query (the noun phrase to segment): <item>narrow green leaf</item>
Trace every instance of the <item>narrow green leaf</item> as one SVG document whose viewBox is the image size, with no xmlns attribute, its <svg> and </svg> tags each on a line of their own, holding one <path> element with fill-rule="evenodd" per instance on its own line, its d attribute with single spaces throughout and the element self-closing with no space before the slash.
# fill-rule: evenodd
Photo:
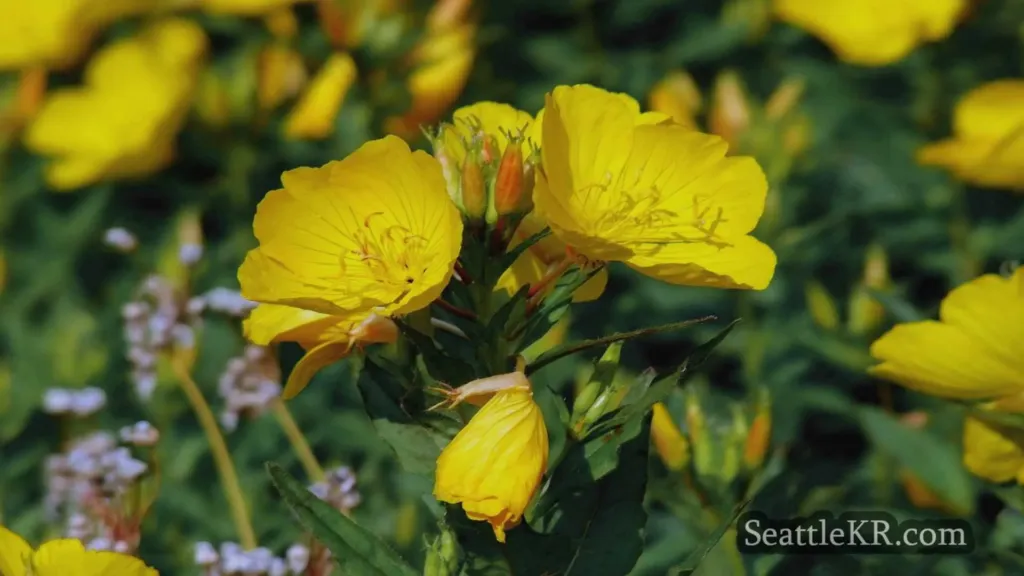
<svg viewBox="0 0 1024 576">
<path fill-rule="evenodd" d="M 544 229 L 532 235 L 524 240 L 513 248 L 509 249 L 500 261 L 500 270 L 504 272 L 527 250 L 551 233 L 550 228 L 544 228 Z"/>
<path fill-rule="evenodd" d="M 575 353 L 594 347 L 602 346 L 643 336 L 680 330 L 701 323 L 718 319 L 712 315 L 705 317 L 619 333 L 612 334 L 604 337 L 576 342 L 567 343 L 557 346 L 542 354 L 527 366 L 526 371 L 528 375 L 560 359 Z"/>
<path fill-rule="evenodd" d="M 868 288 L 868 292 L 871 297 L 875 299 L 896 322 L 913 322 L 927 319 L 928 318 L 912 304 L 901 296 L 890 290 L 886 291 Z"/>
<path fill-rule="evenodd" d="M 700 547 L 695 550 L 691 554 L 677 569 L 677 574 L 691 574 L 698 568 L 708 555 L 718 544 L 743 512 L 752 501 L 748 499 L 736 505 L 733 509 L 728 518 L 721 523 L 709 536 Z"/>
<path fill-rule="evenodd" d="M 300 524 L 331 550 L 334 560 L 344 574 L 354 576 L 414 576 L 419 573 L 410 566 L 382 540 L 316 497 L 304 486 L 277 464 L 271 462 L 266 465 L 274 485 L 296 516 Z"/>
</svg>

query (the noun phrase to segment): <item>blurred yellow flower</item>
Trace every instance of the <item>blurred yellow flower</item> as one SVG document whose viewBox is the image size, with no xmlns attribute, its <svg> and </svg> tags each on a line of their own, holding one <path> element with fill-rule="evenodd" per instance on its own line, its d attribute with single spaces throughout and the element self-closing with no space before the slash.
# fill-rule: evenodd
<svg viewBox="0 0 1024 576">
<path fill-rule="evenodd" d="M 651 437 L 659 457 L 669 470 L 682 470 L 689 461 L 689 443 L 677 426 L 665 405 L 661 402 L 654 404 L 651 427 Z"/>
<path fill-rule="evenodd" d="M 671 117 L 676 123 L 693 128 L 697 127 L 696 116 L 700 110 L 702 103 L 702 98 L 700 90 L 691 76 L 683 70 L 674 70 L 669 73 L 652 88 L 648 96 L 648 106 L 652 111 L 659 112 Z"/>
<path fill-rule="evenodd" d="M 330 136 L 333 132 L 337 115 L 344 101 L 346 95 L 356 79 L 357 73 L 355 62 L 348 53 L 333 53 L 308 86 L 305 92 L 285 120 L 284 130 L 286 137 L 293 139 L 321 139 Z"/>
<path fill-rule="evenodd" d="M 537 489 L 546 469 L 549 449 L 547 432 L 541 411 L 533 399 L 529 381 L 520 372 L 494 378 L 515 378 L 514 384 L 496 392 L 447 446 L 438 458 L 434 494 L 438 500 L 455 504 L 460 502 L 469 519 L 489 521 L 498 542 L 505 542 L 505 531 L 519 524 L 526 508 Z"/>
<path fill-rule="evenodd" d="M 999 398 L 1024 393 L 1024 339 L 1021 334 L 1024 323 L 1024 268 L 1020 268 L 1009 278 L 993 274 L 982 276 L 951 291 L 942 302 L 939 321 L 922 321 L 897 325 L 871 345 L 871 354 L 882 363 L 870 369 L 872 374 L 922 392 L 948 398 L 969 399 Z"/>
<path fill-rule="evenodd" d="M 634 99 L 586 85 L 557 87 L 548 97 L 543 120 L 543 165 L 534 192 L 535 212 L 547 222 L 555 234 L 587 261 L 622 261 L 640 272 L 673 284 L 758 289 L 767 287 L 775 270 L 776 256 L 769 247 L 749 235 L 763 212 L 767 188 L 764 173 L 751 157 L 725 157 L 728 145 L 721 139 L 672 123 L 663 113 L 641 113 Z"/>
<path fill-rule="evenodd" d="M 966 0 L 901 0 L 894 2 L 887 0 L 774 0 L 774 11 L 777 18 L 806 31 L 822 40 L 843 60 L 857 65 L 878 66 L 889 64 L 902 59 L 917 46 L 926 42 L 940 40 L 949 35 L 966 5 Z"/>
<path fill-rule="evenodd" d="M 148 567 L 140 560 L 134 557 L 113 552 L 87 551 L 79 539 L 63 539 L 48 541 L 34 551 L 21 537 L 0 525 L 0 575 L 9 576 L 158 576 L 157 571 Z"/>
<path fill-rule="evenodd" d="M 997 483 L 1013 480 L 1024 485 L 1024 432 L 995 426 L 974 418 L 968 417 L 964 424 L 963 440 L 964 446 L 963 462 L 966 469 L 978 476 Z"/>
<path fill-rule="evenodd" d="M 287 100 L 295 96 L 305 85 L 307 78 L 306 70 L 300 52 L 285 44 L 277 43 L 264 49 L 260 54 L 258 64 L 257 93 L 257 101 L 261 110 L 273 110 Z"/>
<path fill-rule="evenodd" d="M 104 0 L 100 2 L 93 0 L 34 0 L 27 2 L 16 0 L 0 0 L 0 14 L 5 15 L 0 21 L 0 70 L 9 70 L 38 65 L 46 67 L 62 68 L 74 64 L 83 54 L 99 31 L 121 17 L 141 13 L 154 7 L 154 0 Z"/>
<path fill-rule="evenodd" d="M 260 204 L 253 225 L 260 246 L 249 253 L 238 272 L 243 296 L 254 301 L 278 306 L 259 306 L 246 324 L 247 335 L 258 344 L 294 339 L 310 349 L 298 374 L 309 375 L 347 353 L 354 340 L 367 342 L 392 341 L 395 335 L 385 318 L 421 310 L 439 296 L 449 281 L 462 241 L 462 222 L 458 211 L 447 195 L 439 163 L 423 151 L 412 152 L 404 141 L 391 136 L 364 144 L 344 160 L 331 162 L 319 168 L 299 168 L 282 174 L 283 188 L 269 193 Z"/>
<path fill-rule="evenodd" d="M 919 150 L 917 158 L 921 164 L 945 167 L 958 178 L 980 186 L 1013 188 L 1024 192 L 1024 79 L 1008 79 L 991 82 L 974 89 L 961 99 L 954 110 L 953 137 L 925 146 Z"/>
<path fill-rule="evenodd" d="M 25 135 L 27 147 L 38 154 L 55 157 L 46 169 L 46 181 L 57 190 L 70 190 L 100 181 L 141 177 L 157 171 L 169 164 L 173 157 L 175 140 L 189 108 L 199 66 L 207 45 L 205 34 L 199 26 L 187 20 L 173 19 L 155 23 L 137 35 L 107 46 L 91 60 L 86 70 L 84 86 L 57 90 L 50 94 Z"/>
<path fill-rule="evenodd" d="M 210 13 L 229 14 L 248 16 L 256 16 L 265 15 L 279 8 L 301 3 L 307 3 L 315 0 L 200 0 L 200 5 L 202 9 Z"/>
<path fill-rule="evenodd" d="M 476 53 L 475 40 L 477 26 L 473 22 L 465 21 L 468 2 L 460 2 L 466 5 L 456 18 L 450 15 L 429 28 L 422 42 L 412 51 L 411 58 L 414 68 L 407 81 L 407 85 L 412 101 L 410 108 L 402 116 L 390 118 L 386 124 L 387 131 L 407 139 L 413 139 L 420 135 L 420 126 L 432 124 L 442 117 L 458 98 L 467 82 Z M 457 0 L 437 3 L 435 10 L 447 5 L 461 3 Z"/>
</svg>

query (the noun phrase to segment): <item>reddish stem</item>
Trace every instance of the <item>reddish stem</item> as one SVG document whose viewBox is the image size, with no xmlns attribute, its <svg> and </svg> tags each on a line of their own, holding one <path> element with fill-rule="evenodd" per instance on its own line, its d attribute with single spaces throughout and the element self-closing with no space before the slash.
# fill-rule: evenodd
<svg viewBox="0 0 1024 576">
<path fill-rule="evenodd" d="M 459 317 L 470 320 L 476 320 L 477 316 L 472 312 L 453 305 L 439 298 L 433 302 L 443 309 Z"/>
</svg>

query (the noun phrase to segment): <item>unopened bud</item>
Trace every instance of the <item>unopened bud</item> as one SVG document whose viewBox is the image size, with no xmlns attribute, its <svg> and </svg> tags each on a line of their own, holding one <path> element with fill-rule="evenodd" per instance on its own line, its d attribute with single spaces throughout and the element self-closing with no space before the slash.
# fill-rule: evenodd
<svg viewBox="0 0 1024 576">
<path fill-rule="evenodd" d="M 718 78 L 715 85 L 714 95 L 708 121 L 711 132 L 718 135 L 728 142 L 731 148 L 737 146 L 741 137 L 746 131 L 750 124 L 750 112 L 745 90 L 738 74 L 734 72 L 724 72 Z"/>
<path fill-rule="evenodd" d="M 485 134 L 483 137 L 483 143 L 481 151 L 481 160 L 485 165 L 489 165 L 497 160 L 500 152 L 500 146 L 496 137 L 492 134 Z"/>
<path fill-rule="evenodd" d="M 887 257 L 883 247 L 874 245 L 869 248 L 866 256 L 863 277 L 860 283 L 854 288 L 848 303 L 848 320 L 850 332 L 857 335 L 864 335 L 869 333 L 880 325 L 884 318 L 885 311 L 883 306 L 871 295 L 870 290 L 878 290 L 886 288 L 889 283 L 889 277 Z"/>
<path fill-rule="evenodd" d="M 596 364 L 589 380 L 574 403 L 571 427 L 574 432 L 579 435 L 604 414 L 617 407 L 617 402 L 622 401 L 613 385 L 619 366 L 622 346 L 622 342 L 615 342 L 608 347 Z"/>
<path fill-rule="evenodd" d="M 750 425 L 745 444 L 743 457 L 746 470 L 753 471 L 760 468 L 770 445 L 771 429 L 771 407 L 767 392 L 762 390 L 755 416 Z"/>
<path fill-rule="evenodd" d="M 475 154 L 469 153 L 466 158 L 461 171 L 461 195 L 464 212 L 471 220 L 479 220 L 484 217 L 487 207 L 487 198 L 486 187 L 479 159 L 475 158 Z"/>
<path fill-rule="evenodd" d="M 778 120 L 784 116 L 793 109 L 799 101 L 804 91 L 805 84 L 802 78 L 790 78 L 781 83 L 769 98 L 764 108 L 766 117 L 770 120 Z"/>
<path fill-rule="evenodd" d="M 525 189 L 525 182 L 524 165 L 521 140 L 512 138 L 505 149 L 498 169 L 494 187 L 494 201 L 497 214 L 501 216 L 520 212 Z"/>
<path fill-rule="evenodd" d="M 452 576 L 458 573 L 459 561 L 459 549 L 457 541 L 451 530 L 446 527 L 442 526 L 440 535 L 429 548 L 425 565 L 424 576 Z"/>
<path fill-rule="evenodd" d="M 651 435 L 655 448 L 666 467 L 672 470 L 682 470 L 689 461 L 689 444 L 685 437 L 676 425 L 671 415 L 665 405 L 661 402 L 654 404 L 651 427 Z"/>
<path fill-rule="evenodd" d="M 805 294 L 808 309 L 813 320 L 821 327 L 827 330 L 835 330 L 839 326 L 840 320 L 839 313 L 835 303 L 832 297 L 821 283 L 812 280 L 806 285 Z"/>
<path fill-rule="evenodd" d="M 691 392 L 686 394 L 686 414 L 687 432 L 691 442 L 694 467 L 698 474 L 703 475 L 713 474 L 712 456 L 714 451 L 711 446 L 707 431 L 704 415 L 698 396 Z"/>
<path fill-rule="evenodd" d="M 691 76 L 683 70 L 676 70 L 669 73 L 651 89 L 648 99 L 648 108 L 653 111 L 664 113 L 672 117 L 675 122 L 684 126 L 691 127 L 696 127 L 696 114 L 700 111 L 702 97 L 699 89 Z"/>
</svg>

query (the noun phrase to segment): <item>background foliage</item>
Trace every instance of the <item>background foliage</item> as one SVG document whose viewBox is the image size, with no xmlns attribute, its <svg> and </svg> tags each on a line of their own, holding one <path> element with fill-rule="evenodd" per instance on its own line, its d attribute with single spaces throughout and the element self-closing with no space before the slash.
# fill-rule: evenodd
<svg viewBox="0 0 1024 576">
<path fill-rule="evenodd" d="M 705 574 L 894 573 L 1015 574 L 1024 566 L 1020 488 L 996 489 L 968 476 L 959 465 L 961 413 L 945 404 L 873 380 L 865 374 L 870 340 L 893 322 L 932 316 L 948 288 L 1022 257 L 1024 210 L 1019 195 L 968 187 L 913 161 L 916 147 L 950 133 L 951 107 L 962 94 L 985 81 L 1024 74 L 1024 1 L 981 0 L 948 40 L 922 47 L 896 65 L 863 69 L 841 63 L 820 43 L 799 30 L 771 21 L 762 0 L 574 0 L 566 2 L 522 1 L 482 3 L 478 55 L 461 103 L 496 99 L 535 112 L 555 84 L 591 83 L 641 98 L 670 70 L 686 68 L 707 96 L 721 70 L 735 69 L 754 98 L 763 102 L 784 78 L 800 77 L 807 84 L 797 109 L 807 120 L 809 146 L 793 159 L 780 159 L 780 148 L 754 145 L 764 166 L 787 163 L 773 183 L 776 199 L 758 233 L 778 254 L 779 270 L 766 292 L 744 293 L 671 287 L 616 268 L 604 297 L 576 308 L 570 332 L 577 339 L 714 314 L 719 320 L 675 334 L 650 337 L 625 345 L 622 358 L 632 372 L 673 366 L 736 317 L 743 321 L 711 356 L 694 388 L 705 391 L 704 407 L 711 431 L 729 426 L 728 404 L 764 387 L 771 395 L 772 446 L 764 486 L 750 507 L 777 516 L 794 516 L 818 509 L 880 508 L 901 516 L 965 515 L 973 523 L 980 548 L 972 556 L 739 557 L 727 534 L 699 568 Z M 234 535 L 206 443 L 183 397 L 168 378 L 151 403 L 139 403 L 128 381 L 119 310 L 146 273 L 173 269 L 179 216 L 200 212 L 207 253 L 194 276 L 195 293 L 220 286 L 237 287 L 235 271 L 252 240 L 251 215 L 265 192 L 278 186 L 281 171 L 342 157 L 382 131 L 383 119 L 401 107 L 401 72 L 387 69 L 384 84 L 361 79 L 347 97 L 330 140 L 297 143 L 279 137 L 280 112 L 259 126 L 239 107 L 229 127 L 213 130 L 194 115 L 182 133 L 174 166 L 140 182 L 98 185 L 65 195 L 46 190 L 39 160 L 9 141 L 0 166 L 0 245 L 7 260 L 7 282 L 0 299 L 0 516 L 14 530 L 36 539 L 50 533 L 41 508 L 43 457 L 59 448 L 65 432 L 37 408 L 47 387 L 101 386 L 110 400 L 94 424 L 108 430 L 146 418 L 161 430 L 162 493 L 143 527 L 142 557 L 168 574 L 189 574 L 195 540 L 229 541 Z M 356 470 L 364 500 L 353 518 L 388 541 L 412 564 L 421 564 L 440 509 L 429 496 L 430 483 L 400 471 L 394 454 L 378 437 L 365 413 L 348 365 L 330 367 L 290 407 L 322 464 L 348 464 Z M 643 554 L 633 574 L 663 574 L 678 571 L 737 499 L 723 478 L 700 477 L 700 483 L 721 502 L 695 513 L 679 476 L 652 459 Z M 279 551 L 299 536 L 262 468 L 271 459 L 298 475 L 302 471 L 272 417 L 245 420 L 227 439 L 248 494 L 260 543 Z M 236 321 L 225 319 L 206 323 L 194 376 L 215 405 L 217 377 L 244 344 Z M 200 17 L 214 39 L 213 66 L 229 69 L 268 36 L 257 20 Z M 851 330 L 867 255 L 880 247 L 887 256 L 892 283 L 877 294 L 885 319 L 866 330 Z M 542 378 L 564 393 L 591 359 L 573 356 L 547 369 Z M 141 249 L 127 257 L 102 245 L 104 229 L 124 225 L 139 236 Z M 944 502 L 940 510 L 915 508 L 904 489 L 909 470 Z M 300 42 L 305 58 L 322 61 L 326 52 L 323 36 L 312 27 Z M 927 409 L 933 415 L 924 431 L 908 430 L 892 414 Z M 366 45 L 355 53 L 361 68 L 372 68 L 383 56 Z M 285 346 L 280 354 L 286 372 L 299 356 L 298 347 Z M 684 397 L 678 394 L 667 405 L 682 422 Z M 301 22 L 312 21 L 312 9 L 298 8 Z M 809 284 L 817 302 L 814 314 L 808 304 Z"/>
</svg>

